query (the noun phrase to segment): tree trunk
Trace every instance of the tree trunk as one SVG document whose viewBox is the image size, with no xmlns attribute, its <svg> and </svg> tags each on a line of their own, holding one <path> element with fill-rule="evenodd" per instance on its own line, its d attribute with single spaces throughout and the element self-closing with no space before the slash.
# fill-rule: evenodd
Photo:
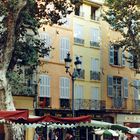
<svg viewBox="0 0 140 140">
<path fill-rule="evenodd" d="M 15 38 L 15 33 L 16 23 L 21 10 L 23 9 L 26 4 L 27 0 L 18 0 L 16 4 L 14 5 L 14 9 L 8 9 L 7 7 L 7 3 L 11 1 L 0 1 L 0 2 L 4 3 L 5 6 L 8 10 L 8 15 L 5 27 L 7 28 L 7 42 L 3 45 L 5 46 L 0 46 L 1 48 L 5 48 L 3 50 L 3 60 L 2 64 L 0 68 L 0 110 L 13 110 L 14 112 L 15 108 L 14 105 L 11 91 L 11 87 L 10 87 L 8 79 L 6 77 L 6 73 L 8 69 L 13 53 L 14 49 L 14 45 L 16 37 Z M 14 125 L 14 127 L 11 125 L 5 125 L 5 133 L 6 135 L 5 140 L 12 140 L 14 139 L 13 136 L 15 135 L 18 135 L 18 137 L 19 138 L 15 138 L 17 140 L 22 140 L 21 135 L 20 137 L 18 134 L 21 134 L 21 129 L 20 127 L 16 127 L 16 125 Z M 12 137 L 11 134 L 13 135 Z"/>
</svg>

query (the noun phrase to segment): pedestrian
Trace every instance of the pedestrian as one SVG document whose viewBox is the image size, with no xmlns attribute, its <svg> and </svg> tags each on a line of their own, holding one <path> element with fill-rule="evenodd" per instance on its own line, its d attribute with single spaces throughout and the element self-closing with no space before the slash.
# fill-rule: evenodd
<svg viewBox="0 0 140 140">
<path fill-rule="evenodd" d="M 73 135 L 72 136 L 71 132 L 67 131 L 66 134 L 65 140 L 74 140 Z"/>
<path fill-rule="evenodd" d="M 50 130 L 49 135 L 49 140 L 56 140 L 56 136 L 54 131 Z"/>
</svg>

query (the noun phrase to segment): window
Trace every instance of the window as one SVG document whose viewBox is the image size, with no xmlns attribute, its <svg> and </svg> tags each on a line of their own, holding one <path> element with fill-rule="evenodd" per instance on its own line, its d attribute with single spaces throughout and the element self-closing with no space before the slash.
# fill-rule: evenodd
<svg viewBox="0 0 140 140">
<path fill-rule="evenodd" d="M 100 109 L 100 100 L 99 91 L 99 87 L 92 87 L 91 90 L 91 94 L 90 107 L 93 111 L 93 108 L 95 110 L 96 109 Z"/>
<path fill-rule="evenodd" d="M 134 80 L 134 101 L 135 109 L 139 109 L 140 107 L 140 80 Z"/>
<path fill-rule="evenodd" d="M 91 19 L 93 20 L 97 20 L 98 22 L 100 15 L 100 9 L 97 7 L 92 7 L 91 5 Z"/>
<path fill-rule="evenodd" d="M 81 85 L 75 85 L 74 99 L 75 99 L 74 103 L 75 109 L 83 109 L 84 107 L 84 93 L 83 86 Z"/>
<path fill-rule="evenodd" d="M 100 80 L 100 63 L 98 58 L 91 58 L 91 65 L 90 76 L 90 80 Z"/>
<path fill-rule="evenodd" d="M 108 76 L 108 96 L 113 98 L 114 103 L 113 106 L 116 107 L 122 107 L 123 105 L 124 98 L 128 98 L 128 80 L 127 78 L 117 77 Z"/>
<path fill-rule="evenodd" d="M 113 97 L 120 96 L 126 98 L 128 97 L 128 79 L 127 78 L 117 77 L 108 76 L 108 95 L 109 97 Z"/>
<path fill-rule="evenodd" d="M 94 100 L 99 100 L 99 88 L 97 87 L 92 87 L 91 92 L 91 99 Z"/>
<path fill-rule="evenodd" d="M 79 16 L 84 17 L 83 6 L 84 5 L 79 5 L 81 6 L 76 6 L 75 9 L 75 15 Z"/>
<path fill-rule="evenodd" d="M 52 44 L 52 40 L 48 33 L 44 32 L 40 33 L 39 32 L 40 39 L 45 43 L 44 46 L 45 48 L 49 48 Z M 47 54 L 48 53 L 44 54 L 44 58 L 46 59 L 50 59 L 50 54 L 51 53 Z"/>
<path fill-rule="evenodd" d="M 60 48 L 60 61 L 64 61 L 65 57 L 66 59 L 67 54 L 70 50 L 70 42 L 69 38 L 67 38 L 63 37 L 62 39 L 61 37 Z"/>
<path fill-rule="evenodd" d="M 139 97 L 140 93 L 140 80 L 135 80 L 134 83 L 134 99 L 136 100 L 140 99 L 140 95 Z"/>
<path fill-rule="evenodd" d="M 94 71 L 99 72 L 100 70 L 100 62 L 98 58 L 91 58 L 91 70 Z"/>
<path fill-rule="evenodd" d="M 70 97 L 70 79 L 65 77 L 61 77 L 60 80 L 60 98 L 63 99 L 69 99 Z"/>
<path fill-rule="evenodd" d="M 116 47 L 112 46 L 110 48 L 109 58 L 110 64 L 120 66 L 125 66 L 125 58 L 124 53 L 121 49 L 121 48 Z"/>
<path fill-rule="evenodd" d="M 43 97 L 50 97 L 50 77 L 47 75 L 40 75 L 40 95 L 38 96 Z"/>
<path fill-rule="evenodd" d="M 78 24 L 75 24 L 74 27 L 74 43 L 82 45 L 84 45 L 84 40 L 83 37 L 84 39 L 83 34 L 83 26 Z"/>
<path fill-rule="evenodd" d="M 83 86 L 81 85 L 76 85 L 75 88 L 75 99 L 83 99 L 84 94 L 83 90 Z"/>
<path fill-rule="evenodd" d="M 90 46 L 93 47 L 99 47 L 100 37 L 100 30 L 97 28 L 91 28 L 91 35 Z"/>
</svg>

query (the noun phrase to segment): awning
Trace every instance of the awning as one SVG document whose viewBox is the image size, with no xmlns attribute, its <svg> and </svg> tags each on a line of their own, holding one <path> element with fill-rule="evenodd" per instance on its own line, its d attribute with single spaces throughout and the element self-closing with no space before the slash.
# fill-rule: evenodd
<svg viewBox="0 0 140 140">
<path fill-rule="evenodd" d="M 111 127 L 111 129 L 116 130 L 120 130 L 124 133 L 126 133 L 130 132 L 130 128 L 126 126 L 124 126 L 120 124 L 112 124 Z"/>
<path fill-rule="evenodd" d="M 140 135 L 140 128 L 131 128 L 131 131 L 129 131 L 133 134 L 135 134 Z"/>
<path fill-rule="evenodd" d="M 107 136 L 111 137 L 109 136 L 118 137 L 119 135 L 116 131 L 109 129 L 104 129 L 106 130 L 102 129 L 104 130 L 100 129 L 95 129 L 95 132 L 93 132 L 97 135 L 102 135 Z"/>
<path fill-rule="evenodd" d="M 29 111 L 27 110 L 19 110 L 15 111 L 0 111 L 0 119 L 10 120 L 11 119 L 17 120 L 22 118 L 23 119 L 27 119 L 29 115 Z"/>
</svg>

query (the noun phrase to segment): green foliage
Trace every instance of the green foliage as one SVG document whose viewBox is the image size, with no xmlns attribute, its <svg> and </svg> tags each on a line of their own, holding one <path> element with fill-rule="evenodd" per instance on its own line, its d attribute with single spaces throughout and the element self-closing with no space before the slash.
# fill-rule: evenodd
<svg viewBox="0 0 140 140">
<path fill-rule="evenodd" d="M 39 54 L 42 56 L 47 55 L 44 53 L 48 53 L 47 50 L 44 45 L 45 43 L 37 38 L 38 34 L 38 28 L 40 28 L 42 24 L 51 24 L 49 25 L 56 24 L 62 24 L 60 19 L 64 17 L 72 11 L 70 11 L 66 10 L 70 7 L 73 8 L 71 4 L 66 2 L 65 0 L 52 0 L 50 1 L 46 0 L 41 3 L 40 2 L 42 1 L 38 0 L 39 1 L 33 0 L 27 0 L 27 4 L 25 6 L 19 13 L 19 15 L 17 21 L 15 21 L 15 41 L 13 45 L 14 46 L 14 50 L 12 54 L 12 58 L 11 58 L 7 73 L 7 77 L 12 87 L 12 92 L 15 94 L 19 93 L 21 94 L 26 92 L 30 94 L 31 94 L 32 90 L 31 89 L 28 85 L 29 84 L 25 85 L 20 81 L 24 80 L 21 77 L 21 71 L 14 71 L 15 65 L 19 64 L 21 67 L 24 66 L 28 66 L 32 72 L 31 71 L 29 75 L 27 74 L 26 76 L 30 81 L 33 73 L 33 70 L 36 69 L 36 68 L 39 63 Z M 4 51 L 5 44 L 10 40 L 7 40 L 7 36 L 8 32 L 6 28 L 10 12 L 11 13 L 17 12 L 18 0 L 12 0 L 6 1 L 0 0 L 0 17 L 3 17 L 1 21 L 0 22 L 0 45 Z M 54 10 L 49 10 L 51 9 L 46 7 L 51 2 L 55 3 L 54 4 Z"/>
</svg>

